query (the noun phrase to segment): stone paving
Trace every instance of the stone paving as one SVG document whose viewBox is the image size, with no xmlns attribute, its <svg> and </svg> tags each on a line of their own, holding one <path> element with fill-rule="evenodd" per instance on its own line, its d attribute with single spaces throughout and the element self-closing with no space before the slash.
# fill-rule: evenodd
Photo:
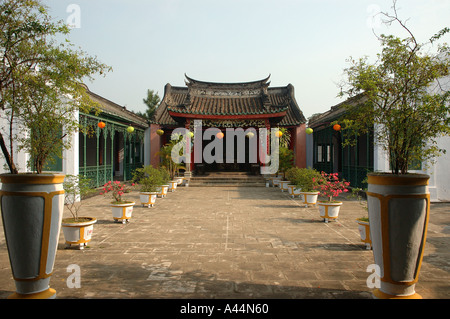
<svg viewBox="0 0 450 319">
<path fill-rule="evenodd" d="M 84 200 L 82 215 L 97 217 L 92 240 L 84 250 L 66 249 L 62 232 L 51 285 L 57 292 L 57 298 L 270 298 L 318 298 L 322 299 L 351 298 L 365 299 L 373 297 L 366 283 L 369 274 L 365 269 L 374 262 L 372 252 L 361 243 L 355 219 L 366 214 L 358 202 L 345 199 L 338 221 L 323 223 L 316 207 L 304 208 L 298 199 L 294 199 L 276 188 L 254 187 L 181 187 L 163 199 L 158 199 L 154 208 L 139 206 L 138 192 L 131 192 L 128 197 L 137 201 L 129 224 L 114 223 L 107 200 L 100 195 Z M 427 243 L 420 278 L 415 290 L 425 298 L 450 298 L 450 203 L 432 204 Z M 5 298 L 15 291 L 4 237 L 3 230 L 0 234 L 0 298 Z M 68 280 L 72 264 L 78 265 L 81 273 L 80 288 L 68 288 Z"/>
</svg>

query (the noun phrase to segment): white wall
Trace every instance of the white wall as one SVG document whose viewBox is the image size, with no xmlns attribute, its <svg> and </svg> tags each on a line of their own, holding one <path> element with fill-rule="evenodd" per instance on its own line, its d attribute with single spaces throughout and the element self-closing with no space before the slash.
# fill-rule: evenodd
<svg viewBox="0 0 450 319">
<path fill-rule="evenodd" d="M 79 175 L 79 135 L 77 131 L 68 138 L 71 138 L 71 148 L 63 151 L 63 174 Z M 29 172 L 28 166 L 29 154 L 23 151 L 18 151 L 17 135 L 24 136 L 28 133 L 16 123 L 13 132 L 13 138 L 14 162 L 20 173 Z M 0 118 L 0 127 L 1 131 L 9 150 L 9 124 L 6 118 Z M 6 173 L 10 172 L 6 164 L 6 160 L 2 152 L 0 150 L 0 174 Z M 78 118 L 78 113 L 74 115 Z"/>
<path fill-rule="evenodd" d="M 432 202 L 446 201 L 450 201 L 450 136 L 445 136 L 437 139 L 437 144 L 439 148 L 447 150 L 447 153 L 435 158 L 435 163 L 433 166 L 430 161 L 422 163 L 422 170 L 418 171 L 411 171 L 411 173 L 420 173 L 430 175 L 429 186 L 430 197 Z M 374 149 L 374 171 L 389 172 L 388 154 L 379 146 L 378 147 L 375 142 Z M 436 90 L 437 88 L 446 90 L 450 90 L 450 76 L 440 79 L 438 87 L 436 84 L 430 86 L 430 90 Z M 379 125 L 375 126 L 375 130 L 379 130 L 383 127 Z"/>
<path fill-rule="evenodd" d="M 70 139 L 71 148 L 63 151 L 63 173 L 67 175 L 79 175 L 79 131 L 75 132 L 69 137 Z M 74 115 L 75 119 L 79 119 L 79 113 L 77 110 Z"/>
<path fill-rule="evenodd" d="M 445 149 L 447 154 L 443 154 L 435 159 L 435 164 L 427 168 L 425 166 L 425 173 L 430 174 L 430 182 L 429 187 L 432 201 L 450 201 L 450 136 L 444 136 L 436 139 L 438 148 Z M 436 81 L 430 88 L 430 91 L 439 92 L 439 90 L 450 90 L 450 76 L 449 76 L 439 79 L 439 85 Z"/>
<path fill-rule="evenodd" d="M 17 137 L 25 137 L 27 133 L 24 129 L 21 129 L 15 122 L 13 129 L 13 154 L 14 162 L 19 172 L 28 172 L 27 163 L 29 158 L 28 154 L 22 152 L 18 152 L 18 148 Z M 9 142 L 10 138 L 10 128 L 8 119 L 5 117 L 3 112 L 1 112 L 2 117 L 0 117 L 0 127 L 4 140 L 9 152 L 10 148 Z M 6 163 L 6 160 L 4 156 L 2 151 L 0 149 L 0 174 L 10 173 L 9 169 Z"/>
</svg>

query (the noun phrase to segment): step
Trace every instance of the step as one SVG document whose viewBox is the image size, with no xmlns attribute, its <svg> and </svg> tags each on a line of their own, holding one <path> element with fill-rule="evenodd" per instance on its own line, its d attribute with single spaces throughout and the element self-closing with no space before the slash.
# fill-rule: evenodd
<svg viewBox="0 0 450 319">
<path fill-rule="evenodd" d="M 189 186 L 197 187 L 203 186 L 226 187 L 238 186 L 253 187 L 265 187 L 265 180 L 262 176 L 258 175 L 250 175 L 246 172 L 212 172 L 205 175 L 201 175 L 192 177 L 190 181 Z"/>
</svg>

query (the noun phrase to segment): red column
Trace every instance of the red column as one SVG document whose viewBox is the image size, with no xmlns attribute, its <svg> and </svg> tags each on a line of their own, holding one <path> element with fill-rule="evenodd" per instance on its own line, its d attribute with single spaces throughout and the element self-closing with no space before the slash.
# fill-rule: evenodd
<svg viewBox="0 0 450 319">
<path fill-rule="evenodd" d="M 295 165 L 300 168 L 306 168 L 306 124 L 301 124 L 294 129 L 295 135 L 295 145 L 294 149 L 295 153 Z"/>
<path fill-rule="evenodd" d="M 150 164 L 155 168 L 159 166 L 160 160 L 159 156 L 156 155 L 159 151 L 161 147 L 161 138 L 156 132 L 160 127 L 159 125 L 155 124 L 150 124 Z"/>
</svg>

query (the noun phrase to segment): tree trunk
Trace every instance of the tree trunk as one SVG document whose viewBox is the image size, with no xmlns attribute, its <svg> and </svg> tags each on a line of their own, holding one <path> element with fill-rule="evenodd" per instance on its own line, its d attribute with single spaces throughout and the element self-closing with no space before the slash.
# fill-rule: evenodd
<svg viewBox="0 0 450 319">
<path fill-rule="evenodd" d="M 6 160 L 8 166 L 10 170 L 11 174 L 18 174 L 18 171 L 15 165 L 11 156 L 8 151 L 7 147 L 4 140 L 3 136 L 0 131 L 0 146 L 2 150 L 4 156 Z"/>
</svg>

